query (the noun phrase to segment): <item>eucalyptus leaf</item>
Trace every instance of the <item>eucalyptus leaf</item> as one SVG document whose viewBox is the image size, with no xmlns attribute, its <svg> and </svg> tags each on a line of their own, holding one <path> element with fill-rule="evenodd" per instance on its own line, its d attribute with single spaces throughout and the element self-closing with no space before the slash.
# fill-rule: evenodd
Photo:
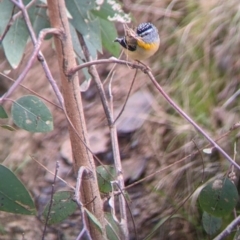
<svg viewBox="0 0 240 240">
<path fill-rule="evenodd" d="M 100 22 L 101 30 L 102 42 L 103 46 L 105 49 L 116 57 L 118 57 L 120 53 L 120 45 L 115 43 L 114 40 L 117 36 L 117 33 L 115 25 L 111 22 L 100 18 L 99 20 Z"/>
<path fill-rule="evenodd" d="M 52 130 L 53 128 L 53 121 L 52 116 L 49 110 L 46 106 L 38 97 L 30 95 L 26 96 L 24 96 L 20 98 L 15 102 L 14 102 L 12 106 L 12 110 L 11 110 L 14 123 L 19 127 L 24 129 L 30 132 L 48 132 Z"/>
<path fill-rule="evenodd" d="M 17 68 L 22 58 L 27 42 L 29 35 L 29 33 L 24 20 L 24 19 L 20 17 L 16 19 L 15 19 L 14 23 L 10 27 L 4 39 L 3 40 L 3 47 L 6 57 L 12 68 Z M 28 9 L 29 16 L 32 21 L 34 16 L 34 15 L 33 11 L 32 7 Z M 23 5 L 27 5 L 30 1 L 31 0 L 25 0 Z M 9 8 L 6 14 L 6 15 L 9 14 Z M 9 20 L 11 16 L 12 15 L 8 16 L 8 20 Z M 1 5 L 0 8 L 1 10 Z"/>
<path fill-rule="evenodd" d="M 100 232 L 102 233 L 102 228 L 101 224 L 97 218 L 86 208 L 83 209 L 86 211 L 86 212 L 88 216 L 91 220 L 97 227 Z"/>
<path fill-rule="evenodd" d="M 201 208 L 209 214 L 210 214 L 216 217 L 222 217 L 226 216 L 232 212 L 237 203 L 239 197 L 238 196 L 238 192 L 235 185 L 227 178 L 223 178 L 225 179 L 217 179 L 206 185 L 201 191 L 198 199 L 200 204 Z"/>
<path fill-rule="evenodd" d="M 79 41 L 77 33 L 75 29 L 70 22 L 69 27 L 70 25 L 70 29 L 72 40 L 73 45 L 75 53 L 77 57 L 78 63 L 81 64 L 85 62 L 86 60 L 82 49 Z M 88 71 L 88 68 L 84 68 L 80 70 L 84 73 L 85 79 L 81 85 L 80 88 L 81 92 L 87 91 L 90 84 L 91 78 L 91 77 Z"/>
<path fill-rule="evenodd" d="M 76 202 L 73 201 L 73 193 L 68 191 L 60 191 L 62 192 L 58 192 L 53 195 L 53 202 L 51 210 L 50 208 L 50 213 L 48 221 L 48 224 L 53 224 L 58 223 L 64 220 L 69 216 L 75 212 L 77 208 L 77 206 Z M 45 208 L 43 215 L 45 220 L 46 221 L 49 210 L 50 202 L 49 202 Z"/>
<path fill-rule="evenodd" d="M 19 214 L 29 215 L 33 215 L 36 214 L 36 210 L 34 204 L 34 203 L 29 193 L 21 182 L 9 169 L 2 165 L 0 165 L 0 211 L 4 211 Z"/>
<path fill-rule="evenodd" d="M 4 119 L 9 117 L 8 116 L 4 108 L 0 105 L 0 118 Z"/>
<path fill-rule="evenodd" d="M 85 0 L 81 1 L 66 1 L 66 6 L 72 17 L 72 19 L 70 19 L 71 24 L 77 29 L 77 31 L 81 33 L 83 37 L 92 56 L 95 60 L 97 51 L 101 52 L 102 50 L 100 34 L 100 26 L 97 18 L 93 16 L 90 12 L 91 9 L 94 9 L 95 5 L 95 1 L 93 0 Z"/>
<path fill-rule="evenodd" d="M 120 240 L 121 238 L 121 231 L 120 227 L 114 220 L 113 216 L 109 213 L 105 213 L 105 218 L 107 222 L 106 226 L 106 230 L 108 239 L 115 240 Z"/>
<path fill-rule="evenodd" d="M 99 188 L 100 192 L 104 193 L 108 193 L 112 191 L 111 182 L 112 181 L 114 181 L 114 179 L 116 176 L 116 172 L 114 167 L 106 165 L 102 165 L 104 166 L 98 166 L 97 169 L 97 176 Z"/>
<path fill-rule="evenodd" d="M 39 7 L 41 8 L 35 8 L 35 14 L 36 16 L 33 23 L 33 27 L 36 35 L 38 36 L 41 30 L 45 29 L 46 28 L 50 28 L 50 23 L 48 19 L 47 13 L 47 9 L 45 8 Z M 46 38 L 50 38 L 49 36 Z"/>
<path fill-rule="evenodd" d="M 204 211 L 203 213 L 202 220 L 203 225 L 204 229 L 205 230 L 207 234 L 212 235 L 214 235 L 220 228 L 222 224 L 222 219 L 218 217 L 213 216 Z"/>
<path fill-rule="evenodd" d="M 12 11 L 14 6 L 11 1 L 7 0 L 3 0 L 1 1 L 0 2 L 0 35 L 2 35 L 11 17 Z"/>
</svg>

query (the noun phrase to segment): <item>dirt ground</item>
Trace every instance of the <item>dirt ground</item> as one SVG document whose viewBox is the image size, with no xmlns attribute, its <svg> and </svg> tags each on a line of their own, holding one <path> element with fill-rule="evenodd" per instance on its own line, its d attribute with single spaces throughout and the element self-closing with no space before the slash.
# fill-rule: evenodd
<svg viewBox="0 0 240 240">
<path fill-rule="evenodd" d="M 18 129 L 13 132 L 1 130 L 1 149 L 2 163 L 14 170 L 29 190 L 34 198 L 38 211 L 38 217 L 30 217 L 0 212 L 0 222 L 2 230 L 2 235 L 0 239 L 40 239 L 43 229 L 41 213 L 50 198 L 53 176 L 34 160 L 35 159 L 45 166 L 48 170 L 54 172 L 56 161 L 60 162 L 59 176 L 73 186 L 75 185 L 75 177 L 72 170 L 71 151 L 68 138 L 67 123 L 61 110 L 47 103 L 52 112 L 54 119 L 54 130 L 46 134 L 34 134 Z M 156 108 L 159 114 L 164 116 L 155 99 L 153 90 L 149 87 L 149 83 L 143 73 L 139 72 L 133 88 L 131 96 L 124 112 L 118 123 L 120 148 L 126 184 L 131 183 L 154 172 L 160 165 L 159 158 L 160 154 L 154 152 L 154 144 L 151 144 L 152 133 L 154 129 L 146 118 Z M 163 210 L 160 199 L 161 193 L 154 191 L 159 178 L 155 176 L 129 189 L 130 199 L 129 206 L 132 212 L 137 232 L 140 239 L 144 237 L 159 219 Z M 93 83 L 89 90 L 83 96 L 85 115 L 90 138 L 90 144 L 94 153 L 106 164 L 113 164 L 108 129 L 98 94 Z M 115 78 L 112 85 L 112 91 L 116 112 L 122 107 L 134 75 L 134 70 L 124 66 L 116 66 L 115 71 Z M 24 86 L 36 92 L 48 100 L 56 103 L 56 99 L 51 88 L 47 82 L 40 65 L 36 62 L 23 83 Z M 80 213 L 78 212 L 62 223 L 56 226 L 50 226 L 47 230 L 46 239 L 75 239 L 79 232 L 81 225 Z M 50 43 L 46 43 L 43 50 L 55 78 L 58 82 L 57 63 L 54 51 L 50 48 Z M 157 123 L 160 127 L 159 134 L 163 135 L 168 129 L 167 120 L 163 118 Z M 11 98 L 16 99 L 24 94 L 29 94 L 28 90 L 19 88 Z M 63 183 L 58 180 L 54 189 L 57 191 L 70 189 Z M 107 76 L 111 66 L 98 67 L 102 77 Z M 181 220 L 176 227 L 182 230 L 186 227 L 184 232 L 192 230 Z M 180 239 L 178 230 L 171 229 L 172 233 L 170 239 Z M 21 68 L 10 74 L 14 80 L 25 66 L 22 64 Z M 131 220 L 129 219 L 131 239 L 137 238 L 133 233 Z M 7 88 L 11 83 L 4 81 L 1 86 Z M 6 103 L 9 111 L 11 103 Z M 108 87 L 106 83 L 106 91 Z"/>
<path fill-rule="evenodd" d="M 185 199 L 197 188 L 202 178 L 202 161 L 204 161 L 206 172 L 206 176 L 217 172 L 228 164 L 218 165 L 219 154 L 215 153 L 211 156 L 205 156 L 203 160 L 198 151 L 198 147 L 205 146 L 207 142 L 201 137 L 197 135 L 192 126 L 175 114 L 172 109 L 159 94 L 142 72 L 138 72 L 127 106 L 117 124 L 118 129 L 120 149 L 126 186 L 146 177 L 144 181 L 128 188 L 130 200 L 129 204 L 136 228 L 138 239 L 144 239 L 158 223 L 162 226 L 151 239 L 167 239 L 171 240 L 188 239 L 196 239 L 197 235 L 204 239 L 200 227 L 201 223 L 198 214 L 198 206 L 192 199 L 183 204 Z M 56 107 L 51 102 L 58 104 L 56 98 L 46 78 L 40 65 L 37 61 L 22 84 L 27 88 L 21 87 L 10 97 L 15 100 L 24 94 L 32 94 L 28 89 L 35 91 L 51 103 L 45 102 L 53 114 L 54 124 L 54 130 L 45 134 L 33 134 L 16 128 L 15 132 L 0 129 L 0 141 L 1 163 L 13 170 L 25 185 L 33 197 L 38 211 L 37 216 L 24 216 L 0 212 L 0 240 L 41 239 L 44 226 L 42 215 L 43 210 L 50 198 L 52 187 L 53 175 L 48 171 L 55 172 L 56 160 L 60 163 L 58 175 L 62 178 L 71 186 L 75 186 L 76 177 L 73 172 L 67 124 L 64 114 Z M 98 93 L 93 82 L 88 91 L 82 94 L 85 115 L 92 152 L 105 164 L 113 164 L 108 127 Z M 123 105 L 136 70 L 120 65 L 115 67 L 112 88 L 114 110 L 117 114 Z M 61 224 L 48 226 L 45 239 L 50 240 L 61 239 L 72 240 L 77 238 L 82 226 L 79 210 Z M 174 95 L 169 86 L 173 82 L 168 82 L 163 78 L 166 74 L 159 61 L 167 47 L 167 37 L 165 36 L 166 41 L 156 55 L 146 62 L 164 89 Z M 126 2 L 127 10 L 133 10 L 139 22 L 149 21 L 156 22 L 162 20 L 161 9 L 165 5 L 160 3 L 150 6 L 151 17 L 146 10 Z M 42 49 L 54 77 L 59 84 L 59 79 L 56 55 L 51 46 L 51 41 L 46 41 Z M 113 65 L 97 66 L 102 81 L 106 78 Z M 12 71 L 9 76 L 15 80 L 25 65 L 30 50 L 29 48 L 19 69 Z M 0 93 L 4 92 L 12 83 L 0 75 Z M 69 190 L 69 186 L 57 179 L 55 186 L 55 191 Z M 129 227 L 131 239 L 137 239 L 131 218 L 129 213 Z M 178 19 L 184 12 L 174 10 L 168 19 Z M 220 111 L 213 111 L 216 115 L 215 119 L 226 121 L 223 117 L 225 113 Z M 229 127 L 236 121 L 236 116 L 229 114 L 227 121 Z M 4 60 L 0 66 L 0 72 L 10 68 Z M 13 125 L 12 120 L 0 120 L 0 123 Z M 7 101 L 5 106 L 10 113 L 11 102 Z M 169 216 L 173 216 L 164 224 L 160 223 Z M 99 58 L 108 58 L 109 54 L 105 53 Z M 227 142 L 222 142 L 223 147 L 229 146 Z M 179 161 L 185 156 L 190 154 L 189 158 Z M 108 90 L 108 82 L 104 86 L 107 93 Z M 170 54 L 166 58 L 175 57 Z M 177 7 L 181 8 L 181 1 Z"/>
</svg>

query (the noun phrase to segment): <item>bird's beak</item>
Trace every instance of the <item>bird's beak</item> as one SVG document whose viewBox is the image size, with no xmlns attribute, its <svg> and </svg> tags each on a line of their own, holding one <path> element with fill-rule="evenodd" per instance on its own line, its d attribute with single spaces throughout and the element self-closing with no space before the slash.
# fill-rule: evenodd
<svg viewBox="0 0 240 240">
<path fill-rule="evenodd" d="M 121 39 L 119 38 L 117 38 L 113 41 L 116 42 L 120 43 Z"/>
</svg>

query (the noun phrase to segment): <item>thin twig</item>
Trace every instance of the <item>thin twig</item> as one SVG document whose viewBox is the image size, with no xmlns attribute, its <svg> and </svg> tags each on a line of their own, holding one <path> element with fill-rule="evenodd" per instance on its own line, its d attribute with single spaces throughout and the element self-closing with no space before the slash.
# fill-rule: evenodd
<svg viewBox="0 0 240 240">
<path fill-rule="evenodd" d="M 144 72 L 146 69 L 146 67 L 138 64 L 137 63 L 129 62 L 124 60 L 120 60 L 114 57 L 110 57 L 112 58 L 106 59 L 95 60 L 89 61 L 87 62 L 79 65 L 75 68 L 70 70 L 68 73 L 70 75 L 76 74 L 75 73 L 83 68 L 85 68 L 89 67 L 93 65 L 106 64 L 106 63 L 110 64 L 111 63 L 115 63 L 123 65 L 126 65 L 130 67 L 142 70 Z"/>
<path fill-rule="evenodd" d="M 133 79 L 131 83 L 131 85 L 127 94 L 127 96 L 122 108 L 119 113 L 115 120 L 114 121 L 114 125 L 116 122 L 122 114 L 124 110 L 128 100 L 130 96 L 130 94 L 132 90 L 137 74 L 137 70 L 139 69 L 136 69 Z"/>
<path fill-rule="evenodd" d="M 156 171 L 141 179 L 125 187 L 125 190 L 131 188 L 140 183 L 145 181 L 150 178 L 151 178 L 157 174 L 158 174 L 166 170 L 170 170 L 168 169 L 176 165 L 180 165 L 178 164 L 180 163 L 186 160 L 186 159 L 194 157 L 197 154 L 201 152 L 199 151 L 204 151 L 202 150 L 211 146 L 211 144 L 208 144 L 208 145 L 201 148 L 188 155 L 173 163 L 163 168 Z M 230 130 L 218 138 L 213 141 L 217 141 L 216 142 L 222 139 L 231 133 L 232 130 Z"/>
<path fill-rule="evenodd" d="M 26 90 L 37 96 L 47 102 L 60 109 L 63 110 L 61 106 L 58 105 L 44 97 L 40 94 L 27 87 L 22 84 L 18 85 L 20 86 Z M 15 82 L 13 79 L 6 75 L 0 72 L 0 75 L 8 80 L 12 82 Z"/>
<path fill-rule="evenodd" d="M 109 106 L 105 92 L 101 81 L 98 73 L 95 66 L 92 63 L 89 67 L 89 73 L 92 77 L 97 87 L 100 97 L 104 110 L 108 123 L 108 124 L 110 131 L 110 137 L 112 146 L 114 163 L 117 174 L 117 179 L 118 183 L 122 190 L 125 186 L 124 183 L 124 179 L 123 175 L 119 148 L 118 144 L 117 131 L 116 126 L 113 121 L 113 114 Z M 124 239 L 128 239 L 129 238 L 129 234 L 127 224 L 127 217 L 126 204 L 124 196 L 120 195 L 118 199 L 119 199 L 119 203 L 121 222 L 123 237 Z M 80 42 L 84 50 L 84 52 L 86 59 L 90 62 L 92 60 L 85 43 L 81 35 L 79 33 L 79 36 Z M 72 74 L 78 70 L 75 69 L 79 69 L 83 67 L 81 65 L 74 69 L 75 70 L 71 70 L 68 73 Z M 86 67 L 88 67 L 86 64 L 82 64 Z M 126 62 L 123 61 L 123 64 L 126 64 Z"/>
<path fill-rule="evenodd" d="M 138 235 L 137 230 L 134 219 L 130 206 L 127 200 L 123 191 L 125 190 L 123 188 L 122 190 L 116 181 L 115 183 L 118 189 L 121 193 L 121 194 L 125 199 L 126 205 L 130 214 L 131 219 L 133 224 L 134 233 L 135 235 L 135 239 L 138 240 Z"/>
<path fill-rule="evenodd" d="M 204 180 L 204 163 L 202 155 L 200 150 L 195 142 L 193 141 L 194 144 L 197 148 L 202 160 L 203 170 L 202 178 L 199 184 L 198 183 L 198 187 L 191 192 L 183 201 L 172 213 L 165 221 L 165 222 L 174 216 L 183 206 L 190 198 L 194 193 L 196 190 L 196 189 L 200 187 Z M 147 236 L 147 237 L 143 239 L 146 240 L 152 239 L 152 237 L 157 233 L 155 232 L 163 226 L 161 224 L 160 226 L 156 228 L 148 235 Z M 159 224 L 155 225 L 158 226 L 158 225 Z M 178 162 L 179 164 L 179 161 Z"/>
<path fill-rule="evenodd" d="M 108 123 L 110 130 L 110 136 L 111 140 L 114 159 L 114 162 L 117 173 L 117 177 L 119 185 L 120 185 L 121 189 L 124 189 L 124 181 L 122 169 L 120 156 L 118 143 L 116 126 L 113 122 L 113 115 L 110 111 L 105 93 L 100 79 L 95 67 L 91 66 L 89 69 L 89 73 L 93 78 L 95 82 L 99 92 L 103 107 L 105 111 L 106 118 L 108 119 Z M 124 198 L 121 194 L 119 197 L 120 212 L 123 229 L 124 239 L 128 239 L 127 217 L 126 207 L 126 203 Z"/>
<path fill-rule="evenodd" d="M 53 175 L 54 175 L 56 174 L 51 171 L 45 166 L 34 157 L 30 155 L 30 156 L 32 159 L 33 160 L 36 162 L 43 168 L 48 172 Z M 67 185 L 70 189 L 75 190 L 75 187 L 74 187 L 66 182 L 65 180 L 58 176 L 57 177 L 57 178 Z"/>
<path fill-rule="evenodd" d="M 44 238 L 46 231 L 47 226 L 50 216 L 51 209 L 53 204 L 53 201 L 54 189 L 57 177 L 57 175 L 59 167 L 59 161 L 56 161 L 56 166 L 55 171 L 54 178 L 53 182 L 52 187 L 51 197 L 48 210 L 46 218 L 46 222 L 45 223 L 43 232 L 42 236 L 42 240 L 44 240 Z"/>
<path fill-rule="evenodd" d="M 15 82 L 5 94 L 0 99 L 0 104 L 5 100 L 3 99 L 9 97 L 18 86 L 24 79 L 28 72 L 32 66 L 36 57 L 37 56 L 43 67 L 47 78 L 52 86 L 55 93 L 62 107 L 63 107 L 63 98 L 61 93 L 55 82 L 54 78 L 53 78 L 48 66 L 43 55 L 40 50 L 40 47 L 45 36 L 50 33 L 54 34 L 61 35 L 61 31 L 58 29 L 44 29 L 40 31 L 38 39 L 37 39 L 34 31 L 27 11 L 25 6 L 22 1 L 22 0 L 17 1 L 13 0 L 11 0 L 15 5 L 19 7 L 23 15 L 23 17 L 27 26 L 30 36 L 34 45 L 34 50 L 25 68 L 21 73 L 17 80 Z"/>
<path fill-rule="evenodd" d="M 55 34 L 59 33 L 59 30 L 55 29 L 44 29 L 44 30 L 40 32 L 39 38 L 34 47 L 34 49 L 25 67 L 17 79 L 14 83 L 8 90 L 0 99 L 0 104 L 13 93 L 16 89 L 21 83 L 24 79 L 32 66 L 36 57 L 39 53 L 39 51 L 42 41 L 47 34 L 51 33 L 55 33 Z"/>
<path fill-rule="evenodd" d="M 12 25 L 13 25 L 14 21 L 22 15 L 22 12 L 20 11 L 14 15 L 13 16 L 14 8 L 13 6 L 13 10 L 11 18 L 10 18 L 8 23 L 1 37 L 0 38 L 0 44 L 3 41 L 7 33 Z M 26 9 L 30 8 L 36 0 L 34 0 L 30 1 L 26 6 Z M 15 2 L 14 3 L 15 5 Z"/>
<path fill-rule="evenodd" d="M 133 68 L 139 69 L 146 73 L 157 89 L 172 107 L 184 118 L 202 134 L 211 144 L 214 147 L 232 164 L 238 169 L 240 170 L 240 166 L 235 162 L 233 160 L 213 139 L 197 124 L 171 99 L 158 83 L 153 75 L 151 71 L 143 66 L 129 62 L 123 60 L 119 60 L 115 58 L 111 58 L 109 59 L 105 59 L 97 60 L 85 63 L 78 66 L 74 69 L 70 70 L 71 74 L 83 68 L 88 67 L 92 65 L 102 64 L 109 63 L 117 63 L 130 66 Z"/>
<path fill-rule="evenodd" d="M 193 139 L 192 141 L 197 149 L 198 152 L 202 161 L 202 184 L 204 182 L 205 176 L 205 172 L 204 161 L 201 149 L 198 148 L 197 144 Z"/>
<path fill-rule="evenodd" d="M 233 229 L 239 225 L 240 223 L 240 216 L 239 216 L 229 224 L 218 236 L 213 239 L 214 240 L 221 240 L 228 236 L 228 235 L 232 233 Z"/>
<path fill-rule="evenodd" d="M 123 175 L 119 148 L 117 135 L 117 131 L 116 124 L 113 122 L 111 126 L 109 122 L 109 124 L 112 148 L 114 159 L 114 163 L 117 174 L 117 182 L 118 186 L 121 190 L 122 195 L 121 193 L 119 196 L 120 215 L 121 217 L 121 227 L 122 233 L 125 239 L 128 239 L 129 236 L 127 224 L 127 216 L 126 205 L 128 206 L 124 195 L 122 191 L 122 188 L 123 190 L 125 186 L 124 183 L 124 179 Z M 109 118 L 113 119 L 113 98 L 111 88 L 111 80 L 109 86 L 110 104 L 110 108 L 111 112 L 108 114 L 110 114 Z M 101 84 L 101 82 L 99 78 L 99 75 L 95 80 L 97 84 Z M 103 93 L 100 94 L 104 94 L 104 91 Z"/>
<path fill-rule="evenodd" d="M 11 14 L 11 18 L 10 18 L 8 23 L 4 31 L 3 32 L 3 33 L 0 37 L 0 44 L 1 44 L 10 28 L 13 24 L 14 22 L 13 17 L 16 16 L 12 14 L 14 14 L 15 6 L 13 6 L 12 13 Z"/>
<path fill-rule="evenodd" d="M 227 108 L 229 104 L 230 105 L 240 94 L 240 89 L 238 89 L 231 97 L 227 99 L 227 100 L 222 106 L 223 108 Z"/>
<path fill-rule="evenodd" d="M 157 89 L 172 107 L 185 119 L 201 133 L 213 146 L 215 148 L 232 164 L 238 169 L 240 170 L 240 166 L 221 148 L 203 129 L 197 124 L 173 101 L 162 88 L 158 83 L 152 73 L 152 72 L 147 69 L 146 72 L 146 73 L 154 85 Z"/>
</svg>

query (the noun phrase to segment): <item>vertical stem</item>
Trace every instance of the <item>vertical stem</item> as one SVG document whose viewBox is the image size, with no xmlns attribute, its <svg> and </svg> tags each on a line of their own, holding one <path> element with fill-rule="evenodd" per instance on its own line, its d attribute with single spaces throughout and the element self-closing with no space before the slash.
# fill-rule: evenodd
<svg viewBox="0 0 240 240">
<path fill-rule="evenodd" d="M 66 14 L 66 8 L 64 0 L 48 0 L 48 4 L 49 16 L 52 27 L 62 30 L 63 34 L 59 37 L 54 37 L 57 56 L 58 58 L 61 83 L 65 105 L 65 109 L 69 118 L 75 129 L 75 131 L 69 124 L 69 131 L 73 157 L 75 174 L 78 174 L 78 169 L 83 166 L 91 171 L 84 172 L 82 181 L 81 192 L 79 201 L 98 219 L 102 226 L 102 234 L 97 228 L 95 224 L 90 219 L 86 219 L 88 229 L 92 239 L 100 240 L 104 239 L 106 235 L 103 209 L 102 202 L 99 191 L 98 186 L 94 161 L 92 155 L 87 149 L 88 143 L 87 133 L 82 103 L 79 86 L 78 74 L 69 75 L 68 71 L 76 66 L 75 56 L 74 54 L 68 20 Z"/>
<path fill-rule="evenodd" d="M 117 135 L 117 131 L 116 124 L 113 124 L 110 128 L 110 132 L 112 145 L 114 160 L 115 167 L 117 174 L 117 180 L 119 188 L 122 190 L 125 188 L 124 179 L 122 169 L 121 160 L 119 150 L 118 140 Z M 127 213 L 126 202 L 125 198 L 121 193 L 119 196 L 120 213 L 121 219 L 121 230 L 123 231 L 124 239 L 128 239 L 129 237 L 129 235 L 127 223 Z"/>
<path fill-rule="evenodd" d="M 113 118 L 113 114 L 108 105 L 108 102 L 104 91 L 103 86 L 95 66 L 91 65 L 89 69 L 89 72 L 93 78 L 96 84 L 99 93 L 106 117 L 107 117 L 108 123 L 110 130 L 111 141 L 113 153 L 113 155 L 115 167 L 117 174 L 117 179 L 118 185 L 120 189 L 124 189 L 125 185 L 124 184 L 124 179 L 123 175 L 121 162 L 118 142 L 116 125 L 114 122 Z M 119 203 L 121 222 L 121 227 L 123 238 L 124 240 L 129 238 L 129 235 L 127 221 L 127 211 L 125 199 L 123 195 L 119 193 Z"/>
</svg>

